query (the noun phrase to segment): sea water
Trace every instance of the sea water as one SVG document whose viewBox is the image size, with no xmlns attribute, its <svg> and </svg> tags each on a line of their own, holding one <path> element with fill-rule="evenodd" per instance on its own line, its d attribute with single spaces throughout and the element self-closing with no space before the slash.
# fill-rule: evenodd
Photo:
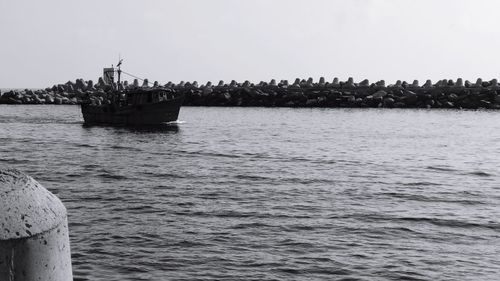
<svg viewBox="0 0 500 281">
<path fill-rule="evenodd" d="M 68 210 L 74 280 L 496 280 L 500 274 L 500 111 L 352 109 L 230 108 L 204 107 L 183 107 L 177 124 L 145 128 L 84 127 L 79 106 L 14 106 L 0 105 L 0 167 L 16 168 L 29 174 L 60 198 Z"/>
</svg>

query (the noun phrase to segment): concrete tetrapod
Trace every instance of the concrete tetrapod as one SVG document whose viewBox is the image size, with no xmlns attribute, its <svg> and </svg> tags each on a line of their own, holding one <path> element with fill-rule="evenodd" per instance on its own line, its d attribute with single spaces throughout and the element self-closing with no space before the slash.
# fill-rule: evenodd
<svg viewBox="0 0 500 281">
<path fill-rule="evenodd" d="M 0 170 L 0 281 L 32 281 L 36 280 L 53 281 L 60 281 L 73 280 L 72 271 L 66 209 L 58 198 L 30 177 L 16 170 Z"/>
</svg>

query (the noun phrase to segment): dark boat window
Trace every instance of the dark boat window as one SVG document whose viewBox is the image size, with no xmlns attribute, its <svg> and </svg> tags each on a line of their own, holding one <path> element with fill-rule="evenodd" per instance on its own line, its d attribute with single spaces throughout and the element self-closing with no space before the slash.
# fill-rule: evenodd
<svg viewBox="0 0 500 281">
<path fill-rule="evenodd" d="M 152 101 L 152 93 L 149 93 L 148 96 L 148 102 L 151 103 Z"/>
</svg>

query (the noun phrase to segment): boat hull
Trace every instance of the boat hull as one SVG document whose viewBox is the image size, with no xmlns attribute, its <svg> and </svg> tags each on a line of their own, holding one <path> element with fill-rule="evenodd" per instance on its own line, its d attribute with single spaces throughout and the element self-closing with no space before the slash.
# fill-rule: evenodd
<svg viewBox="0 0 500 281">
<path fill-rule="evenodd" d="M 82 104 L 81 108 L 84 121 L 85 124 L 102 124 L 128 126 L 149 125 L 157 125 L 169 122 L 176 121 L 184 98 L 180 97 L 164 101 L 148 104 L 132 105 L 120 107 L 113 105 L 100 105 Z"/>
</svg>

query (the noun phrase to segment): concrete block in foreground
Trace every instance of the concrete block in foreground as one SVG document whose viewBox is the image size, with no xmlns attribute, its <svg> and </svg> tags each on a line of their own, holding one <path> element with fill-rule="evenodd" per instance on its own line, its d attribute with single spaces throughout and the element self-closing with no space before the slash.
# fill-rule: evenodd
<svg viewBox="0 0 500 281">
<path fill-rule="evenodd" d="M 0 170 L 0 281 L 30 281 L 34 280 L 55 281 L 73 280 L 71 261 L 66 209 L 59 199 L 32 178 L 16 170 Z"/>
</svg>

